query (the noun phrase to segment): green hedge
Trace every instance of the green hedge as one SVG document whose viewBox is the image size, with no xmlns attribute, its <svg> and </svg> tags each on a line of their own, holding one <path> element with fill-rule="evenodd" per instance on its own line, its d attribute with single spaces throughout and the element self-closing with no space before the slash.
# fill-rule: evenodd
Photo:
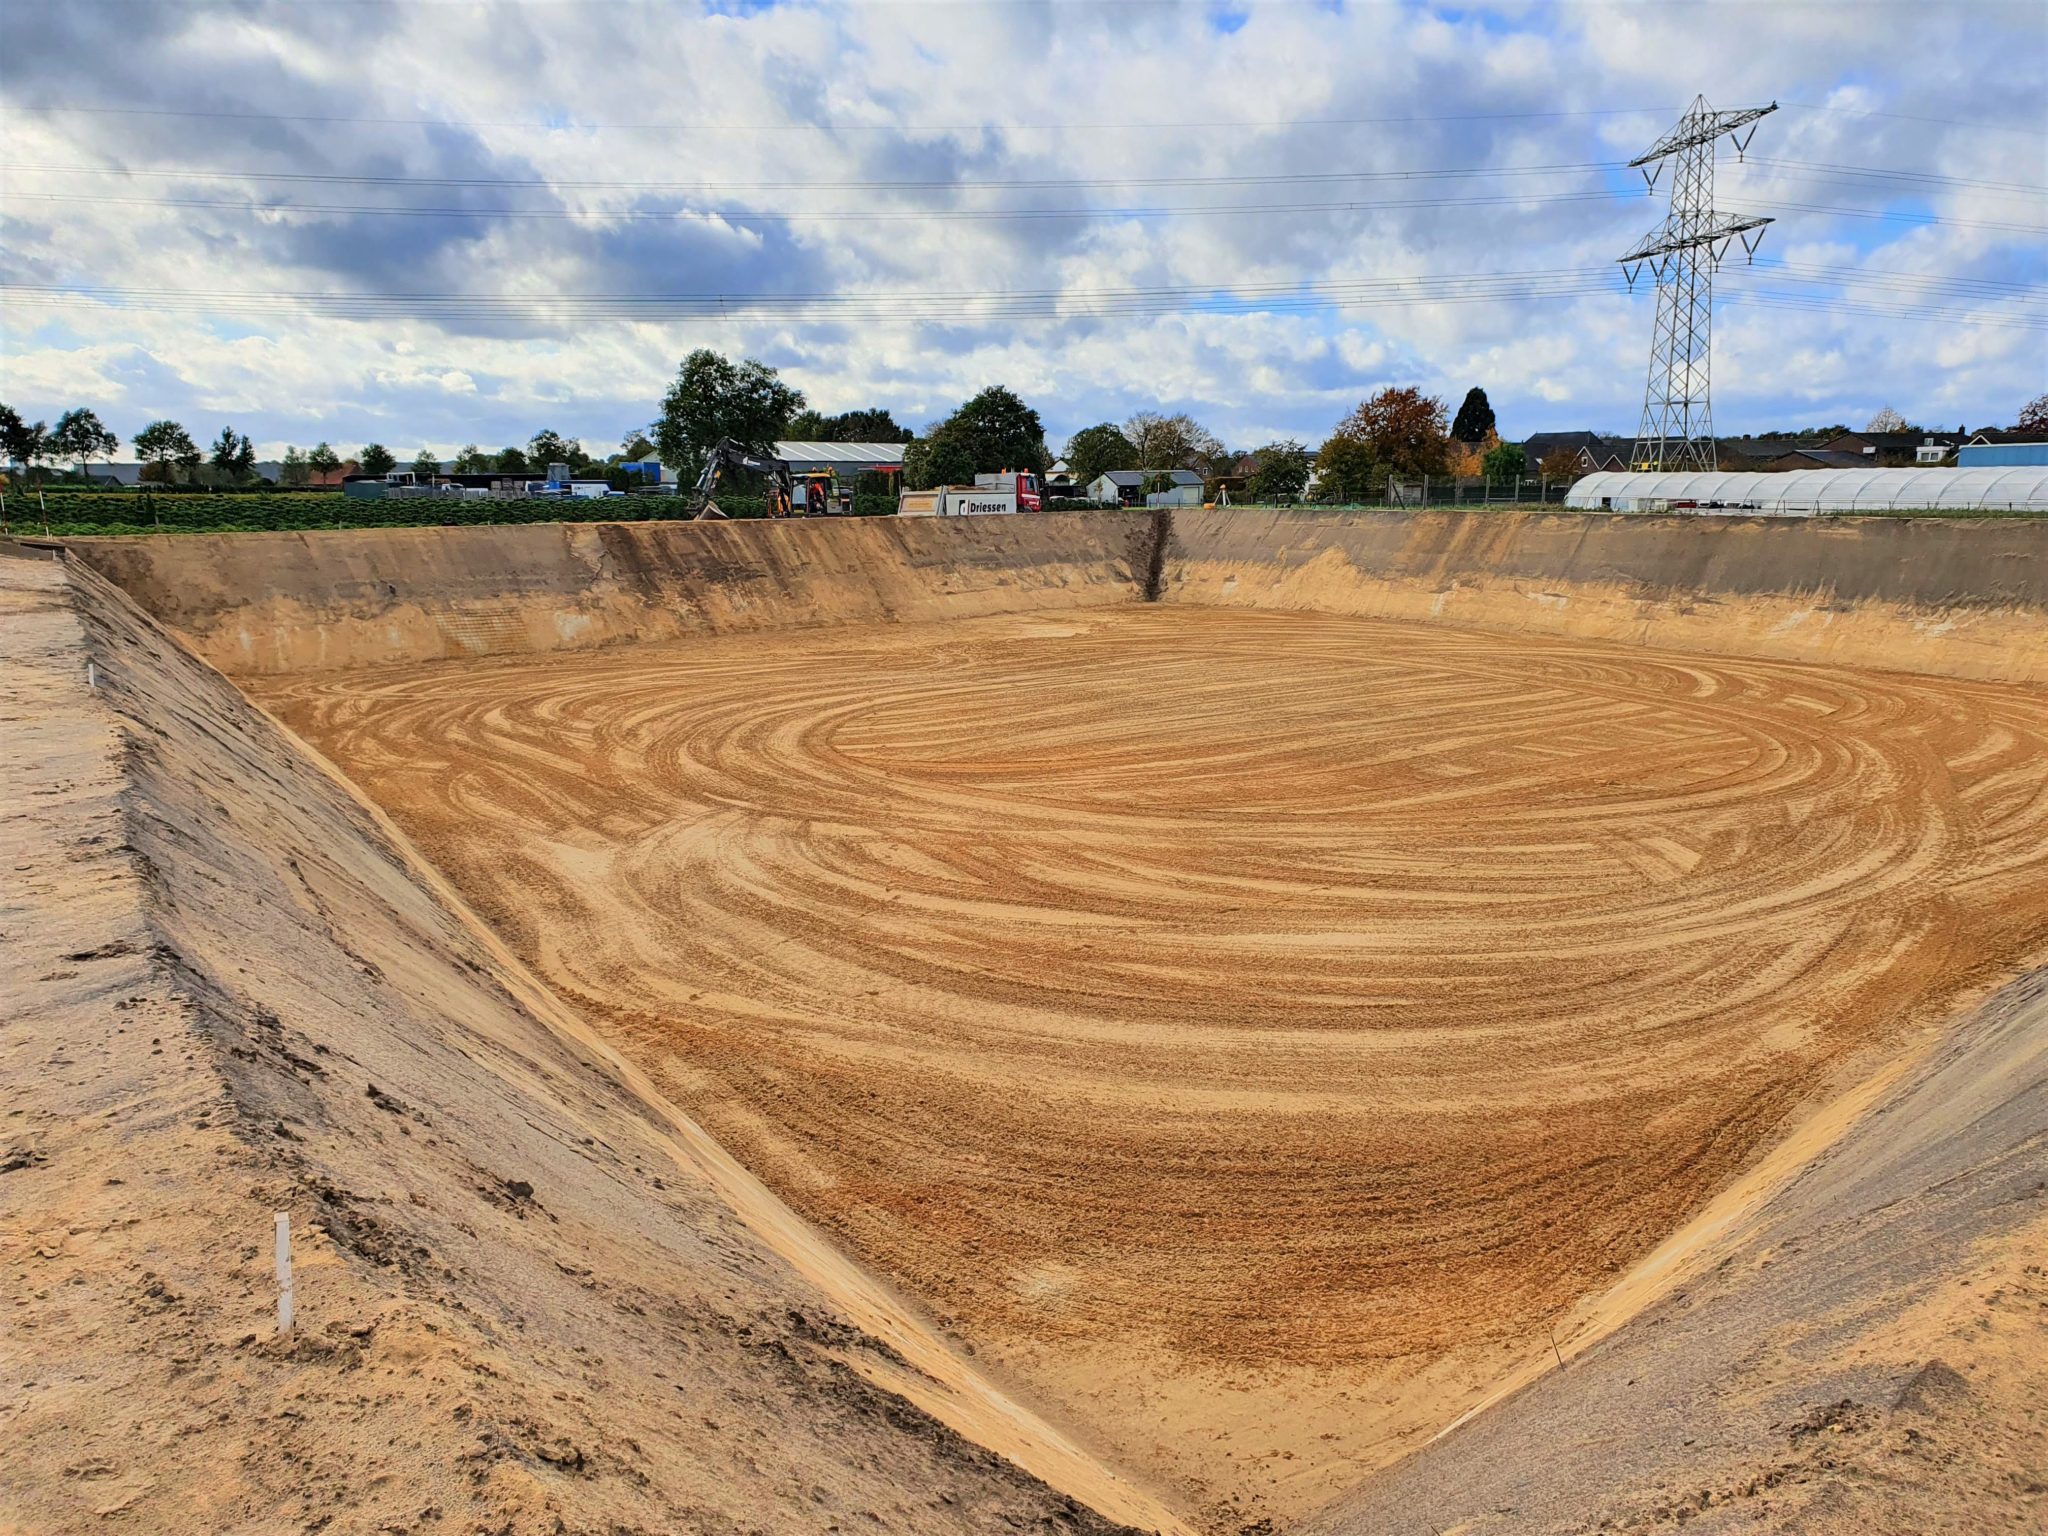
<svg viewBox="0 0 2048 1536">
<path fill-rule="evenodd" d="M 51 535 L 75 537 L 164 533 L 291 531 L 347 528 L 673 520 L 686 516 L 686 497 L 637 495 L 599 499 L 350 498 L 338 492 L 239 492 L 204 495 L 142 491 L 47 490 L 4 493 L 7 530 L 17 534 L 42 534 L 46 522 Z M 735 518 L 761 517 L 765 509 L 761 497 L 720 496 L 721 509 Z M 893 515 L 895 501 L 885 496 L 857 496 L 855 510 L 858 515 Z"/>
</svg>

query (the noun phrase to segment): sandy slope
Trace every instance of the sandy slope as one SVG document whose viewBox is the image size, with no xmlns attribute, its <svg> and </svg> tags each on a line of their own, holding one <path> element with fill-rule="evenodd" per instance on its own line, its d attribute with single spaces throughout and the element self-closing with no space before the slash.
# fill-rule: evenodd
<svg viewBox="0 0 2048 1536">
<path fill-rule="evenodd" d="M 2048 998 L 2048 969 L 2025 976 L 1943 1031 L 1874 1108 L 1797 1172 L 1779 1194 L 1695 1254 L 1671 1293 L 1620 1331 L 1579 1351 L 1565 1341 L 1566 1364 L 1357 1490 L 1312 1525 L 1317 1536 L 1364 1536 L 1422 1528 L 1469 1536 L 1609 1530 L 1767 1533 L 1771 1536 L 1979 1536 L 2048 1530 Z"/>
<path fill-rule="evenodd" d="M 532 965 L 785 1197 L 937 1306 L 969 1339 L 1222 1525 L 1303 1512 L 1440 1426 L 1750 1162 L 1802 1107 L 2048 941 L 2048 696 L 2023 688 L 1296 615 L 1137 609 L 776 636 L 257 684 L 259 695 L 370 789 Z"/>
<path fill-rule="evenodd" d="M 75 590 L 60 567 L 0 559 L 0 852 L 8 872 L 0 918 L 0 1459 L 0 1531 L 547 1532 L 1108 1531 L 1104 1518 L 946 1427 L 955 1422 L 1117 1515 L 1168 1527 L 1161 1509 L 982 1379 L 759 1191 L 461 916 L 364 809 L 243 700 L 112 593 Z M 298 1231 L 299 1329 L 273 1335 L 272 1211 L 288 1210 Z"/>
</svg>

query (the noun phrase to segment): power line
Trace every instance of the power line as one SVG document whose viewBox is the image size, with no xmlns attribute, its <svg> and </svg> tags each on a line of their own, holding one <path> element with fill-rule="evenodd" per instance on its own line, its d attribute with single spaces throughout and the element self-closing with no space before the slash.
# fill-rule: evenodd
<svg viewBox="0 0 2048 1536">
<path fill-rule="evenodd" d="M 104 167 L 19 164 L 0 166 L 0 170 L 55 174 L 117 175 L 173 179 L 220 179 L 384 186 L 474 187 L 499 189 L 706 192 L 777 190 L 917 190 L 1051 189 L 1102 186 L 1205 186 L 1509 177 L 1619 171 L 1625 162 L 1609 161 L 1494 167 L 1485 166 L 1331 172 L 1217 174 L 1202 176 L 1136 176 L 1043 178 L 762 181 L 673 181 L 371 175 L 201 169 Z"/>
<path fill-rule="evenodd" d="M 1799 103 L 1780 100 L 1780 107 L 1855 117 L 1874 117 L 1952 127 L 1975 131 L 2039 134 L 2039 127 L 2020 127 L 1977 120 L 1960 120 L 1879 110 Z"/>
<path fill-rule="evenodd" d="M 1475 197 L 1236 204 L 1197 204 L 1126 207 L 765 210 L 730 208 L 674 209 L 613 209 L 462 207 L 354 204 L 254 203 L 219 199 L 143 198 L 14 191 L 13 198 L 71 204 L 213 210 L 270 215 L 329 215 L 426 218 L 479 218 L 621 222 L 719 222 L 729 224 L 772 222 L 988 222 L 1335 213 L 1458 207 L 1541 206 L 1603 201 L 1641 201 L 1641 194 L 1632 188 L 1540 195 L 1501 194 Z M 1799 202 L 1756 204 L 1759 209 L 2048 236 L 2048 226 L 1959 218 L 1927 212 L 1860 208 Z"/>
<path fill-rule="evenodd" d="M 1654 114 L 1674 110 L 1663 107 L 1550 110 L 1511 112 L 1161 121 L 1119 121 L 880 123 L 839 120 L 772 124 L 697 122 L 646 122 L 570 123 L 515 119 L 450 119 L 208 110 L 16 102 L 10 109 L 27 112 L 445 128 L 456 127 L 520 128 L 540 132 L 620 132 L 847 133 L 1157 131 L 1541 120 Z"/>
<path fill-rule="evenodd" d="M 1519 165 L 1300 172 L 1258 172 L 1168 176 L 1127 175 L 1086 177 L 763 180 L 722 181 L 399 175 L 174 167 L 131 167 L 17 163 L 0 166 L 4 171 L 69 176 L 85 175 L 164 179 L 274 181 L 297 184 L 608 191 L 726 192 L 776 190 L 936 190 L 1045 189 L 1114 186 L 1230 186 L 1525 177 L 1620 171 L 1627 162 L 1599 161 Z M 1837 176 L 2001 191 L 2048 197 L 2048 185 L 1987 180 L 1932 172 L 1847 166 L 1752 156 L 1743 164 Z"/>
<path fill-rule="evenodd" d="M 1536 303 L 1624 293 L 1605 266 L 1501 273 L 1218 286 L 801 294 L 623 293 L 530 295 L 264 292 L 227 289 L 174 290 L 55 284 L 0 284 L 13 302 L 41 305 L 97 304 L 175 313 L 312 314 L 322 318 L 456 320 L 476 323 L 613 320 L 644 322 L 681 319 L 802 320 L 826 323 L 984 323 L 1012 319 L 1133 319 L 1174 313 L 1231 315 L 1480 303 Z M 1899 275 L 1766 262 L 1758 267 L 1766 282 L 1747 285 L 1730 298 L 1790 310 L 2048 329 L 2048 310 L 1981 307 L 2035 302 L 2041 293 L 1989 280 L 1955 279 L 1953 283 L 1986 285 L 1923 292 L 1921 285 L 1886 288 Z M 1775 278 L 1806 288 L 1867 277 L 1884 302 L 1785 290 L 1770 283 Z M 1938 302 L 1946 296 L 1978 307 Z"/>
<path fill-rule="evenodd" d="M 970 222 L 1345 212 L 1370 210 L 1572 203 L 1590 201 L 1640 201 L 1642 195 L 1633 189 L 1608 189 L 1579 193 L 1384 200 L 1168 205 L 1125 207 L 764 210 L 740 208 L 623 209 L 531 208 L 352 204 L 252 203 L 216 199 L 136 198 L 29 192 L 10 193 L 14 197 L 61 203 L 219 210 L 265 214 L 330 214 L 370 216 L 660 222 L 718 221 L 727 223 L 824 221 L 837 222 Z"/>
</svg>

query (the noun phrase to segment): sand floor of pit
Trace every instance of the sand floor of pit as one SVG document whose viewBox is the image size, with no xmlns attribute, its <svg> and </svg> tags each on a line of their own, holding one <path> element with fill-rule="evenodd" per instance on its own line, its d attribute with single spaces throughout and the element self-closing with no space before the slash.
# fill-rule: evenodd
<svg viewBox="0 0 2048 1536">
<path fill-rule="evenodd" d="M 265 682 L 249 690 L 378 800 L 538 971 L 791 1203 L 924 1302 L 966 1345 L 1214 1524 L 1301 1513 L 1418 1442 L 1747 1165 L 1802 1106 L 2048 945 L 2048 693 L 2023 688 L 1304 615 L 1140 606 L 1110 612 L 820 630 Z"/>
</svg>

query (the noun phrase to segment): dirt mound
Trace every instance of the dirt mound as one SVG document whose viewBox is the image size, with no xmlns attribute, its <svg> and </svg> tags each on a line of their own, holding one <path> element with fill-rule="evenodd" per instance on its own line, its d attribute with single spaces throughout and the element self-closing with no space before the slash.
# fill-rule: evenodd
<svg viewBox="0 0 2048 1536">
<path fill-rule="evenodd" d="M 0 1355 L 7 1446 L 0 1526 L 20 1530 L 549 1532 L 1110 1530 L 1100 1511 L 1160 1528 L 1172 1518 L 958 1362 L 872 1281 L 827 1294 L 849 1271 L 522 973 L 354 799 L 236 694 L 114 594 L 51 565 L 0 559 L 9 895 L 0 933 L 1 1256 L 11 1300 Z M 272 1212 L 289 1212 L 296 1234 L 298 1327 L 275 1335 Z"/>
</svg>

